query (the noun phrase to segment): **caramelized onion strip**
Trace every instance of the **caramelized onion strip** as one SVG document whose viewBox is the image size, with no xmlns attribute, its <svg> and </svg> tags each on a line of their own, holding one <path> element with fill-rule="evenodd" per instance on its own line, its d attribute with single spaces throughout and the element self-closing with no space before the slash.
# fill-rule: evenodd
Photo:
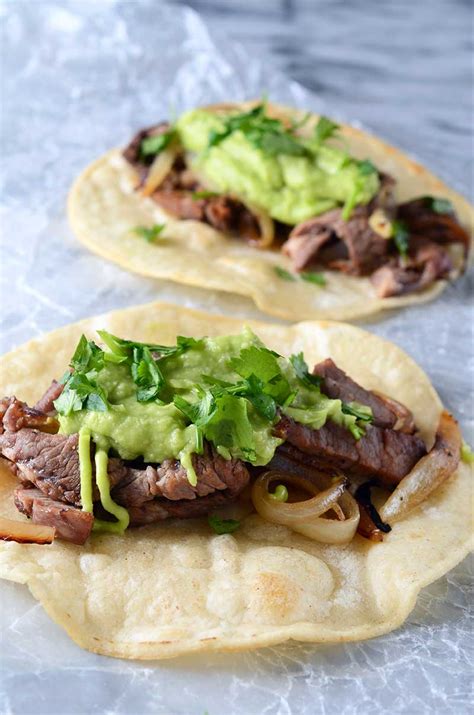
<svg viewBox="0 0 474 715">
<path fill-rule="evenodd" d="M 266 249 L 273 243 L 275 236 L 275 228 L 273 219 L 270 216 L 267 211 L 255 205 L 239 199 L 246 207 L 255 218 L 259 227 L 260 237 L 256 240 L 251 241 L 252 245 L 260 249 Z"/>
<path fill-rule="evenodd" d="M 346 490 L 346 480 L 342 477 L 337 479 L 326 489 L 321 491 L 312 483 L 297 475 L 276 471 L 269 471 L 259 476 L 253 485 L 252 494 L 252 500 L 256 510 L 265 520 L 275 523 L 284 525 L 297 532 L 322 543 L 341 544 L 350 542 L 356 531 L 359 520 L 359 508 L 352 496 Z M 286 482 L 294 485 L 314 494 L 313 498 L 303 501 L 290 503 L 277 501 L 271 498 L 269 491 L 270 484 L 275 481 Z M 335 508 L 343 514 L 345 520 L 323 518 L 323 515 Z"/>
<path fill-rule="evenodd" d="M 0 517 L 0 540 L 13 541 L 21 543 L 26 543 L 47 544 L 52 543 L 55 537 L 55 528 L 50 526 L 40 525 L 25 521 L 20 521 L 12 520 Z"/>
<path fill-rule="evenodd" d="M 440 418 L 434 445 L 430 452 L 419 460 L 412 470 L 401 481 L 380 510 L 380 516 L 384 522 L 391 524 L 402 518 L 409 512 L 425 500 L 436 489 L 455 472 L 459 463 L 462 438 L 459 427 L 455 419 L 448 412 L 443 411 Z"/>
<path fill-rule="evenodd" d="M 177 148 L 172 146 L 168 146 L 156 156 L 151 165 L 141 192 L 143 196 L 149 196 L 159 187 L 171 170 L 178 154 Z"/>
</svg>

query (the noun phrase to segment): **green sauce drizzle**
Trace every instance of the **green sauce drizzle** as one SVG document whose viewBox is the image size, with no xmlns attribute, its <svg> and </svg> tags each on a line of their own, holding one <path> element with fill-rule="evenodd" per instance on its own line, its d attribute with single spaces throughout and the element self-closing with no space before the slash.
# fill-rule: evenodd
<svg viewBox="0 0 474 715">
<path fill-rule="evenodd" d="M 94 524 L 94 529 L 98 531 L 108 531 L 116 533 L 123 534 L 130 522 L 130 518 L 127 510 L 123 507 L 114 502 L 110 494 L 110 485 L 107 472 L 108 456 L 105 450 L 98 448 L 95 455 L 96 475 L 96 482 L 99 490 L 101 502 L 105 510 L 117 518 L 117 522 L 108 522 L 101 520 L 96 520 Z"/>
<path fill-rule="evenodd" d="M 96 482 L 99 490 L 101 503 L 105 510 L 117 518 L 117 522 L 109 522 L 95 518 L 93 530 L 123 534 L 129 524 L 130 518 L 127 510 L 114 502 L 110 494 L 110 487 L 107 470 L 108 462 L 108 455 L 104 449 L 97 448 L 95 456 L 96 474 Z M 91 513 L 93 512 L 92 486 L 92 467 L 90 454 L 91 434 L 89 429 L 81 428 L 79 432 L 79 446 L 78 450 L 80 469 L 80 491 L 82 510 Z"/>
<path fill-rule="evenodd" d="M 86 428 L 81 428 L 79 432 L 79 445 L 80 481 L 80 493 L 82 510 L 87 512 L 92 513 L 93 509 L 92 492 L 92 468 L 90 454 L 90 450 L 91 432 Z"/>
</svg>

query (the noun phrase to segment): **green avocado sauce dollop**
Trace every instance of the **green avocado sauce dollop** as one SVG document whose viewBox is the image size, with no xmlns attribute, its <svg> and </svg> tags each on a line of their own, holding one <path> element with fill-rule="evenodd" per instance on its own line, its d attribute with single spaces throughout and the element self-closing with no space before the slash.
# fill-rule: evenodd
<svg viewBox="0 0 474 715">
<path fill-rule="evenodd" d="M 107 398 L 107 409 L 91 409 L 78 405 L 59 414 L 60 431 L 67 434 L 78 433 L 81 428 L 87 428 L 96 444 L 103 448 L 112 449 L 126 461 L 142 457 L 145 462 L 159 463 L 168 458 L 181 458 L 196 451 L 196 425 L 174 403 L 182 399 L 190 406 L 199 406 L 212 391 L 218 391 L 216 417 L 204 429 L 204 435 L 224 456 L 240 458 L 257 465 L 265 465 L 270 461 L 281 440 L 272 434 L 274 425 L 278 420 L 277 412 L 270 418 L 257 409 L 260 398 L 273 400 L 280 411 L 303 423 L 318 429 L 329 419 L 348 428 L 358 438 L 361 420 L 355 415 L 343 411 L 343 404 L 322 394 L 314 377 L 314 385 L 291 361 L 268 350 L 250 329 L 245 328 L 239 335 L 201 339 L 184 351 L 156 359 L 164 380 L 158 397 L 149 401 L 138 401 L 136 384 L 129 363 L 106 360 L 93 377 L 94 383 Z M 251 399 L 238 393 L 234 386 L 255 379 Z"/>
<path fill-rule="evenodd" d="M 211 188 L 222 193 L 230 193 L 267 211 L 273 218 L 291 226 L 339 206 L 346 206 L 347 218 L 354 206 L 368 203 L 379 190 L 379 178 L 374 166 L 351 157 L 345 150 L 321 140 L 316 131 L 313 137 L 303 137 L 286 128 L 279 122 L 267 129 L 268 121 L 264 113 L 245 121 L 237 119 L 248 115 L 223 115 L 197 108 L 182 115 L 175 126 L 178 139 L 187 153 L 192 166 Z"/>
<path fill-rule="evenodd" d="M 124 523 L 122 508 L 114 504 L 106 485 L 106 454 L 115 454 L 126 460 L 142 459 L 146 463 L 160 463 L 167 459 L 179 459 L 186 469 L 190 483 L 196 485 L 197 479 L 192 462 L 193 453 L 202 453 L 204 441 L 209 442 L 224 459 L 238 458 L 257 466 L 268 465 L 282 440 L 274 435 L 274 427 L 283 414 L 315 429 L 321 428 L 328 419 L 348 429 L 354 439 L 359 439 L 371 417 L 370 408 L 354 403 L 346 404 L 322 394 L 317 376 L 311 375 L 301 353 L 287 359 L 268 349 L 248 327 L 238 335 L 199 339 L 179 338 L 176 347 L 155 346 L 124 340 L 100 331 L 107 346 L 102 348 L 83 336 L 70 363 L 72 370 L 63 377 L 65 388 L 55 405 L 59 415 L 60 431 L 65 434 L 79 433 L 82 492 L 85 510 L 92 510 L 90 481 L 91 477 L 89 438 L 96 444 L 96 467 L 102 465 L 100 491 L 104 507 Z"/>
</svg>

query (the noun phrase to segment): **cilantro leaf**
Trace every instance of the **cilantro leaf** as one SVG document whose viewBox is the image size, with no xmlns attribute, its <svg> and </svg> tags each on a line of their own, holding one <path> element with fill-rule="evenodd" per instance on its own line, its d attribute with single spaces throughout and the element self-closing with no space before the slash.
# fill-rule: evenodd
<svg viewBox="0 0 474 715">
<path fill-rule="evenodd" d="M 54 406 L 58 413 L 58 414 L 68 416 L 73 412 L 82 410 L 83 402 L 75 390 L 65 388 L 60 395 L 54 402 Z"/>
<path fill-rule="evenodd" d="M 148 402 L 157 398 L 161 389 L 164 384 L 164 377 L 158 365 L 158 361 L 154 359 L 148 347 L 144 346 L 134 347 L 131 368 L 132 377 L 137 387 L 137 402 Z"/>
<path fill-rule="evenodd" d="M 291 390 L 289 383 L 282 373 L 280 366 L 274 353 L 265 347 L 252 346 L 241 350 L 238 358 L 234 358 L 229 361 L 229 366 L 242 377 L 248 380 L 254 380 L 250 385 L 250 394 L 257 394 L 261 392 L 270 396 L 279 404 L 283 404 L 290 394 Z"/>
<path fill-rule="evenodd" d="M 175 406 L 194 424 L 198 427 L 203 427 L 210 420 L 216 409 L 216 405 L 214 395 L 209 391 L 205 391 L 201 399 L 195 403 L 190 403 L 179 395 L 174 395 L 173 400 Z"/>
<path fill-rule="evenodd" d="M 305 147 L 292 132 L 286 129 L 280 120 L 266 116 L 265 111 L 265 104 L 261 103 L 248 111 L 230 116 L 225 119 L 225 125 L 222 131 L 211 130 L 209 134 L 208 143 L 209 148 L 217 146 L 234 132 L 239 131 L 243 133 L 249 142 L 269 155 L 283 154 L 301 156 L 306 153 Z"/>
<path fill-rule="evenodd" d="M 176 346 L 167 346 L 150 343 L 144 343 L 120 338 L 104 330 L 97 330 L 98 333 L 111 352 L 120 357 L 130 359 L 134 348 L 146 347 L 153 353 L 158 353 L 160 357 L 167 357 L 173 355 L 179 354 L 192 347 L 196 347 L 200 344 L 202 344 L 202 340 L 198 340 L 181 336 L 178 336 Z"/>
<path fill-rule="evenodd" d="M 247 378 L 253 374 L 265 382 L 269 382 L 277 376 L 281 375 L 281 370 L 276 358 L 273 353 L 266 348 L 253 345 L 247 348 L 243 348 L 240 352 L 239 357 L 233 358 L 229 361 L 229 366 L 242 377 Z"/>
<path fill-rule="evenodd" d="M 55 407 L 59 414 L 68 415 L 75 411 L 86 409 L 96 411 L 104 411 L 108 409 L 108 403 L 106 393 L 96 382 L 97 375 L 104 365 L 104 353 L 93 341 L 89 341 L 82 334 L 71 360 L 70 365 L 71 371 L 64 374 L 61 381 L 64 385 L 62 393 L 54 403 Z"/>
<path fill-rule="evenodd" d="M 215 533 L 220 535 L 225 534 L 232 533 L 237 530 L 240 526 L 240 521 L 233 519 L 221 519 L 214 515 L 208 515 L 208 522 L 209 526 L 213 529 Z"/>
<path fill-rule="evenodd" d="M 312 272 L 302 272 L 300 275 L 303 280 L 320 286 L 326 286 L 326 279 L 322 273 Z"/>
<path fill-rule="evenodd" d="M 247 398 L 252 404 L 258 413 L 271 422 L 275 419 L 277 411 L 277 404 L 274 398 L 265 392 L 265 384 L 252 373 L 249 378 L 234 384 L 206 375 L 201 376 L 204 382 L 221 388 L 220 394 L 226 393 Z M 217 391 L 214 388 L 214 395 Z"/>
<path fill-rule="evenodd" d="M 140 147 L 140 157 L 143 159 L 156 156 L 158 154 L 169 145 L 171 141 L 175 136 L 175 131 L 171 129 L 160 134 L 145 137 L 141 142 Z"/>
<path fill-rule="evenodd" d="M 92 341 L 88 341 L 84 334 L 82 335 L 71 359 L 70 366 L 74 370 L 80 372 L 86 372 L 92 370 L 100 370 L 103 365 L 104 357 L 103 351 Z"/>
<path fill-rule="evenodd" d="M 94 411 L 106 411 L 109 407 L 106 394 L 103 388 L 97 385 L 94 379 L 88 376 L 92 373 L 85 374 L 78 372 L 73 372 L 69 376 L 65 384 L 63 391 L 57 400 L 54 401 L 54 405 L 59 414 L 68 415 L 75 411 L 79 411 L 83 409 Z"/>
<path fill-rule="evenodd" d="M 450 200 L 438 197 L 429 196 L 425 196 L 423 199 L 426 206 L 434 212 L 439 214 L 443 214 L 454 215 L 455 211 L 452 203 Z"/>
<path fill-rule="evenodd" d="M 359 421 L 373 423 L 373 418 L 372 411 L 370 407 L 354 402 L 346 403 L 342 402 L 342 413 L 355 416 Z"/>
<path fill-rule="evenodd" d="M 305 154 L 305 150 L 298 140 L 289 133 L 284 131 L 276 130 L 262 129 L 261 135 L 255 137 L 254 142 L 266 153 L 270 155 L 285 154 L 295 156 L 300 156 Z"/>
<path fill-rule="evenodd" d="M 216 408 L 203 430 L 205 438 L 217 447 L 221 446 L 226 448 L 236 456 L 241 456 L 245 461 L 256 462 L 256 449 L 253 429 L 247 413 L 247 404 L 244 398 L 228 394 L 225 394 L 215 398 Z"/>
<path fill-rule="evenodd" d="M 200 347 L 204 345 L 203 339 L 196 339 L 192 337 L 181 336 L 177 336 L 177 348 L 176 352 L 180 354 L 192 348 L 196 348 Z"/>
<path fill-rule="evenodd" d="M 328 118 L 324 116 L 320 116 L 320 117 L 314 131 L 314 140 L 317 144 L 321 144 L 335 134 L 339 129 L 339 125 Z"/>
<path fill-rule="evenodd" d="M 398 220 L 394 220 L 392 223 L 392 237 L 396 247 L 402 259 L 406 259 L 408 253 L 409 243 L 409 238 L 410 234 L 406 224 Z"/>
<path fill-rule="evenodd" d="M 133 229 L 134 233 L 145 240 L 150 243 L 154 242 L 159 236 L 162 232 L 166 224 L 154 224 L 152 227 L 138 226 Z"/>
<path fill-rule="evenodd" d="M 106 360 L 112 355 L 112 361 L 127 363 L 130 367 L 132 377 L 137 387 L 137 401 L 142 402 L 147 402 L 158 398 L 161 390 L 166 382 L 158 363 L 165 358 L 181 354 L 191 348 L 202 344 L 202 340 L 178 336 L 176 346 L 169 346 L 133 341 L 120 338 L 104 330 L 99 330 L 98 333 L 111 352 L 103 354 Z"/>
<path fill-rule="evenodd" d="M 217 448 L 223 448 L 231 454 L 253 463 L 256 459 L 256 449 L 253 430 L 247 412 L 247 403 L 245 398 L 226 392 L 225 388 L 218 386 L 207 390 L 199 390 L 200 398 L 196 403 L 190 403 L 179 395 L 174 395 L 173 401 L 176 406 L 198 430 L 201 436 Z"/>
<path fill-rule="evenodd" d="M 283 268 L 279 266 L 274 266 L 274 270 L 277 276 L 282 279 L 284 280 L 291 281 L 296 281 L 296 276 Z"/>
<path fill-rule="evenodd" d="M 358 166 L 360 175 L 365 176 L 375 173 L 378 173 L 378 171 L 374 164 L 370 160 L 366 159 L 367 160 L 362 160 L 358 162 Z"/>
<path fill-rule="evenodd" d="M 321 379 L 319 376 L 311 374 L 309 371 L 307 363 L 305 362 L 303 352 L 291 355 L 289 359 L 299 380 L 308 387 L 319 388 L 321 384 Z"/>
</svg>

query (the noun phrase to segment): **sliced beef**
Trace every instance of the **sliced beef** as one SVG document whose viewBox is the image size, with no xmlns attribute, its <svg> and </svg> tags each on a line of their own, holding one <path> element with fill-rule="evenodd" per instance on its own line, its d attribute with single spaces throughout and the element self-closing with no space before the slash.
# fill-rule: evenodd
<svg viewBox="0 0 474 715">
<path fill-rule="evenodd" d="M 248 483 L 250 474 L 242 461 L 234 459 L 226 461 L 207 444 L 203 455 L 193 455 L 193 465 L 198 478 L 196 487 L 191 486 L 185 469 L 178 460 L 165 460 L 157 467 L 149 465 L 142 470 L 129 466 L 120 459 L 110 458 L 108 464 L 108 475 L 113 497 L 118 503 L 138 514 L 145 509 L 147 515 L 143 523 L 150 523 L 152 510 L 160 519 L 171 516 L 204 514 L 216 505 L 235 499 Z M 29 493 L 29 498 L 40 493 L 50 501 L 38 502 L 42 510 L 48 507 L 48 514 L 56 513 L 50 504 L 59 504 L 80 507 L 80 470 L 78 452 L 78 435 L 47 434 L 34 429 L 23 428 L 15 432 L 7 431 L 0 435 L 0 454 L 8 460 L 11 467 Z M 35 522 L 56 526 L 52 519 Z M 94 486 L 93 497 L 96 502 L 99 498 L 98 489 Z M 200 505 L 188 508 L 184 504 L 188 501 Z M 146 507 L 147 502 L 153 502 L 155 507 Z M 210 501 L 207 497 L 216 494 L 216 498 Z M 137 515 L 136 523 L 142 523 Z M 23 502 L 27 496 L 22 494 Z"/>
<path fill-rule="evenodd" d="M 335 364 L 332 360 L 329 358 L 314 367 L 313 374 L 322 377 L 321 389 L 324 394 L 333 399 L 339 399 L 346 403 L 355 402 L 370 407 L 373 415 L 374 425 L 383 428 L 395 428 L 405 432 L 411 433 L 415 432 L 415 427 L 412 414 L 405 406 L 392 399 L 364 388 L 359 385 Z"/>
<path fill-rule="evenodd" d="M 91 532 L 94 521 L 93 514 L 86 512 L 60 501 L 56 501 L 45 495 L 38 489 L 26 489 L 20 488 L 15 490 L 14 495 L 15 504 L 18 510 L 30 518 L 36 524 L 55 527 L 57 537 L 80 545 L 84 544 Z"/>
<path fill-rule="evenodd" d="M 417 436 L 390 429 L 385 429 L 372 425 L 366 427 L 366 434 L 357 441 L 349 435 L 346 429 L 330 421 L 318 430 L 314 430 L 283 415 L 274 430 L 275 435 L 285 440 L 287 444 L 280 446 L 279 450 L 286 450 L 298 460 L 298 455 L 292 448 L 305 455 L 305 459 L 324 471 L 340 470 L 349 476 L 372 477 L 388 487 L 396 486 L 426 452 L 424 442 Z"/>
<path fill-rule="evenodd" d="M 448 277 L 453 267 L 450 256 L 443 247 L 433 242 L 418 239 L 411 242 L 411 248 L 408 256 L 404 261 L 399 257 L 392 258 L 387 264 L 381 267 L 371 275 L 371 281 L 379 298 L 384 298 L 418 291 L 432 284 L 435 280 Z"/>
<path fill-rule="evenodd" d="M 353 275 L 367 275 L 382 264 L 389 253 L 389 242 L 373 231 L 368 222 L 372 210 L 372 206 L 358 206 L 352 213 L 348 221 L 342 219 L 342 209 L 335 209 L 300 224 L 293 229 L 288 239 L 282 248 L 283 253 L 289 256 L 295 270 L 300 271 L 314 264 L 321 265 Z"/>
<path fill-rule="evenodd" d="M 191 500 L 186 499 L 174 501 L 162 498 L 158 498 L 153 500 L 144 502 L 141 506 L 136 506 L 128 507 L 128 511 L 130 516 L 130 522 L 132 526 L 140 526 L 149 524 L 169 518 L 196 518 L 204 516 L 235 499 L 236 495 L 231 495 L 228 490 L 214 492 L 214 493 Z"/>
<path fill-rule="evenodd" d="M 406 224 L 409 230 L 410 234 L 439 244 L 459 243 L 464 246 L 466 255 L 469 250 L 471 240 L 468 232 L 462 227 L 454 213 L 445 213 L 441 214 L 433 210 L 431 197 L 423 197 L 403 203 L 398 207 L 397 218 Z"/>
<path fill-rule="evenodd" d="M 306 221 L 293 229 L 281 250 L 291 258 L 295 270 L 300 271 L 312 265 L 319 265 L 357 276 L 370 275 L 378 296 L 383 298 L 421 290 L 438 279 L 447 277 L 453 268 L 452 262 L 445 248 L 446 243 L 460 243 L 467 255 L 470 243 L 470 236 L 459 223 L 454 215 L 437 213 L 431 208 L 432 200 L 428 197 L 407 202 L 396 207 L 393 194 L 393 180 L 386 176 L 382 180 L 379 194 L 366 206 L 360 206 L 353 210 L 348 222 L 343 220 L 341 209 L 336 209 Z M 382 237 L 372 229 L 369 220 L 376 209 L 383 209 L 384 221 L 397 220 L 407 227 L 409 238 L 409 249 L 407 258 L 401 258 L 393 241 Z"/>
<path fill-rule="evenodd" d="M 209 194 L 201 197 L 194 195 L 199 192 L 206 194 L 205 188 L 199 182 L 196 176 L 186 165 L 183 156 L 179 155 L 176 159 L 171 170 L 157 190 L 150 197 L 165 210 L 177 218 L 204 222 L 222 232 L 240 236 L 250 241 L 257 241 L 260 235 L 259 224 L 252 212 L 240 201 L 230 196 Z M 137 172 L 139 177 L 138 189 L 143 186 L 154 157 L 144 158 L 140 152 L 141 143 L 145 138 L 162 134 L 170 128 L 166 122 L 137 133 L 122 154 Z"/>
<path fill-rule="evenodd" d="M 113 498 L 125 507 L 138 506 L 157 497 L 161 497 L 174 502 L 181 500 L 191 500 L 208 495 L 216 491 L 226 490 L 228 497 L 232 498 L 236 496 L 242 491 L 249 481 L 249 473 L 242 461 L 234 459 L 225 460 L 206 444 L 204 455 L 193 455 L 192 459 L 197 478 L 197 484 L 194 488 L 189 482 L 186 470 L 178 460 L 164 460 L 158 467 L 148 466 L 145 470 L 129 469 L 127 475 L 113 490 Z"/>
<path fill-rule="evenodd" d="M 0 400 L 0 434 L 4 430 L 15 432 L 25 427 L 37 428 L 46 432 L 56 432 L 59 426 L 57 420 L 36 408 L 32 408 L 15 397 L 7 397 Z"/>
<path fill-rule="evenodd" d="M 37 403 L 35 404 L 34 409 L 47 414 L 54 414 L 56 411 L 54 405 L 54 401 L 59 398 L 64 388 L 64 384 L 53 379 L 46 391 Z"/>
<path fill-rule="evenodd" d="M 239 200 L 225 195 L 201 197 L 195 196 L 196 190 L 191 191 L 180 188 L 161 188 L 153 193 L 152 197 L 162 208 L 178 218 L 200 221 L 208 224 L 222 232 L 234 235 L 238 235 L 250 241 L 256 241 L 259 237 L 259 227 L 256 218 Z"/>
<path fill-rule="evenodd" d="M 34 429 L 21 429 L 16 432 L 5 432 L 0 437 L 0 454 L 11 462 L 19 479 L 26 484 L 33 484 L 44 494 L 54 500 L 64 501 L 77 506 L 81 506 L 80 493 L 80 469 L 78 451 L 78 435 L 47 434 Z M 112 458 L 108 464 L 108 476 L 112 487 L 126 475 L 127 469 L 121 460 Z"/>
</svg>

